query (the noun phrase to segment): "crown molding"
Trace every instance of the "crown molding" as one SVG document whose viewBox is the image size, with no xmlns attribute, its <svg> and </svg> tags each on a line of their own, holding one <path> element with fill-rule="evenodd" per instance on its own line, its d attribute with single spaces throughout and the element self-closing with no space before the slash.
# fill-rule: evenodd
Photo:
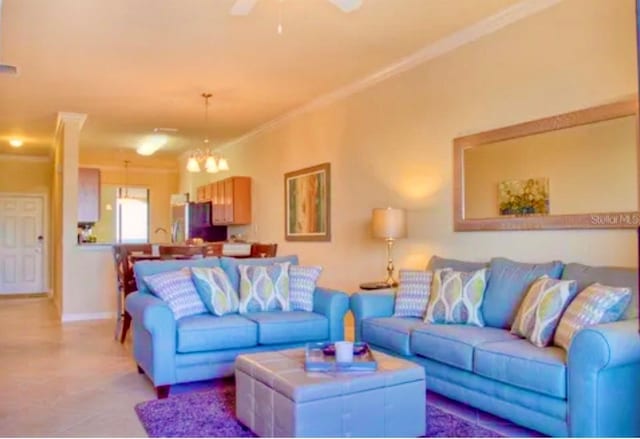
<svg viewBox="0 0 640 439">
<path fill-rule="evenodd" d="M 262 133 L 270 130 L 312 110 L 322 108 L 375 85 L 390 78 L 412 69 L 426 62 L 443 55 L 501 29 L 520 20 L 536 14 L 559 3 L 564 0 L 523 0 L 471 25 L 436 41 L 386 67 L 367 76 L 314 99 L 294 109 L 259 126 L 255 129 L 220 146 L 220 150 L 243 142 Z"/>
<path fill-rule="evenodd" d="M 51 158 L 48 156 L 21 155 L 21 154 L 0 154 L 0 161 L 10 161 L 33 162 L 51 162 Z"/>
<path fill-rule="evenodd" d="M 131 172 L 149 173 L 158 174 L 170 174 L 179 172 L 177 168 L 156 168 L 134 167 L 128 167 L 128 171 Z M 119 171 L 124 172 L 125 168 L 122 166 L 109 165 L 105 165 L 86 163 L 80 163 L 79 167 L 84 168 L 91 168 L 98 169 L 102 171 Z"/>
</svg>

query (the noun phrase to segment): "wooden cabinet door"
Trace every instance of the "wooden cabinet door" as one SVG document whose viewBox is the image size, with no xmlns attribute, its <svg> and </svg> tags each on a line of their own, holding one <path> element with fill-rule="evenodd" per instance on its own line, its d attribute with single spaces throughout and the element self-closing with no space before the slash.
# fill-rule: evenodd
<svg viewBox="0 0 640 439">
<path fill-rule="evenodd" d="M 231 217 L 230 223 L 237 225 L 245 225 L 251 223 L 251 211 L 252 207 L 251 198 L 251 181 L 250 177 L 231 177 L 232 182 L 231 186 L 232 190 L 230 212 L 231 210 L 230 218 Z"/>
<path fill-rule="evenodd" d="M 196 200 L 197 202 L 201 202 L 205 201 L 205 187 L 203 186 L 201 186 L 197 188 L 196 196 Z"/>
<path fill-rule="evenodd" d="M 78 176 L 78 222 L 85 223 L 94 223 L 100 220 L 100 170 L 91 168 L 80 168 Z"/>
<path fill-rule="evenodd" d="M 224 223 L 224 188 L 223 183 L 221 181 L 213 183 L 213 187 L 214 198 L 213 207 L 213 224 L 220 225 Z"/>
<path fill-rule="evenodd" d="M 229 178 L 222 181 L 223 189 L 224 193 L 223 214 L 223 221 L 227 224 L 234 224 L 234 197 L 233 199 L 234 191 L 234 178 Z"/>
<path fill-rule="evenodd" d="M 208 184 L 204 186 L 203 195 L 204 198 L 203 201 L 211 201 L 213 197 L 212 196 L 212 188 L 210 184 Z"/>
</svg>

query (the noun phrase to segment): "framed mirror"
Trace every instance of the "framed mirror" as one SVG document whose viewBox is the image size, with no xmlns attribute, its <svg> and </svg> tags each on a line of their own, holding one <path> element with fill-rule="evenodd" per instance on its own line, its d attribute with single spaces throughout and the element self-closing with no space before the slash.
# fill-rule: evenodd
<svg viewBox="0 0 640 439">
<path fill-rule="evenodd" d="M 639 160 L 637 135 L 638 102 L 636 98 L 549 117 L 454 139 L 454 231 L 600 228 L 631 228 L 640 226 L 639 201 Z"/>
</svg>

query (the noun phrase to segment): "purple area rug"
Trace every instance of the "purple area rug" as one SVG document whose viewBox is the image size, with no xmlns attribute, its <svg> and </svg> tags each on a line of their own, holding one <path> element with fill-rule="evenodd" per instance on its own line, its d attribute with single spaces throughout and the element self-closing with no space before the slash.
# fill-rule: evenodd
<svg viewBox="0 0 640 439">
<path fill-rule="evenodd" d="M 233 380 L 220 380 L 215 382 L 210 390 L 181 394 L 162 400 L 153 400 L 138 404 L 135 409 L 149 437 L 256 437 L 252 432 L 237 421 L 235 417 L 235 388 Z M 426 407 L 427 425 L 427 437 L 501 437 L 495 432 L 484 428 L 442 410 L 428 403 Z"/>
</svg>

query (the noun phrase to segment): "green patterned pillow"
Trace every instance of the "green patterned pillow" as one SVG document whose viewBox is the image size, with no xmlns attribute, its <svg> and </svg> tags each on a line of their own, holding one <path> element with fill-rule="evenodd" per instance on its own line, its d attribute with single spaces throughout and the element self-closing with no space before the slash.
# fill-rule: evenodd
<svg viewBox="0 0 640 439">
<path fill-rule="evenodd" d="M 266 266 L 261 266 L 239 265 L 238 269 L 240 273 L 240 301 L 239 312 L 244 314 L 253 312 L 281 310 L 286 311 L 290 311 L 289 286 L 289 262 L 284 262 Z"/>
<path fill-rule="evenodd" d="M 487 280 L 487 269 L 483 269 L 472 272 L 462 272 L 449 269 L 435 269 L 425 321 L 429 323 L 444 323 L 467 324 L 484 327 L 484 321 L 481 311 Z"/>
<path fill-rule="evenodd" d="M 545 347 L 550 344 L 559 321 L 564 311 L 577 292 L 577 282 L 573 280 L 561 280 L 553 279 L 544 274 L 531 284 L 519 308 L 513 325 L 511 329 L 511 333 L 527 338 L 530 342 L 539 347 Z"/>
<path fill-rule="evenodd" d="M 606 286 L 598 283 L 594 283 L 582 290 L 570 304 L 560 319 L 554 338 L 554 344 L 562 347 L 568 352 L 573 336 L 584 327 L 616 321 L 622 316 L 629 305 L 631 297 L 631 288 Z"/>
<path fill-rule="evenodd" d="M 237 312 L 239 307 L 239 301 L 237 293 L 234 290 L 225 272 L 219 267 L 191 267 L 191 276 L 200 297 L 209 311 L 216 316 L 223 316 L 223 315 Z"/>
</svg>

